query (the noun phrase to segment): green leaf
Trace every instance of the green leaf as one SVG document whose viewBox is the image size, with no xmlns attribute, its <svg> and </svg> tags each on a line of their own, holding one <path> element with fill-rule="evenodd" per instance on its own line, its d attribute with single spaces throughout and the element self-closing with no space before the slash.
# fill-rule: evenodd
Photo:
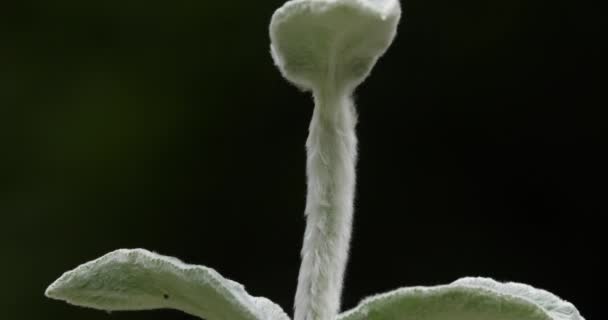
<svg viewBox="0 0 608 320">
<path fill-rule="evenodd" d="M 138 310 L 167 308 L 180 310 L 193 315 L 210 320 L 288 320 L 287 316 L 278 305 L 265 298 L 250 296 L 240 284 L 224 278 L 214 270 L 206 267 L 185 264 L 174 258 L 160 255 L 141 249 L 122 249 L 107 254 L 100 258 L 82 265 L 64 274 L 47 288 L 46 295 L 51 298 L 62 300 L 75 305 L 110 311 L 119 310 Z"/>
<path fill-rule="evenodd" d="M 457 280 L 452 284 L 467 286 L 485 288 L 507 295 L 519 297 L 530 301 L 538 305 L 550 315 L 552 319 L 559 320 L 584 320 L 574 305 L 561 299 L 550 292 L 540 289 L 535 288 L 529 285 L 511 282 L 507 283 L 501 283 L 489 278 L 484 278 L 478 277 L 476 278 L 468 277 Z"/>
<path fill-rule="evenodd" d="M 286 3 L 273 14 L 270 27 L 271 51 L 275 62 L 285 78 L 305 90 L 316 90 L 322 87 L 331 86 L 339 90 L 343 89 L 352 90 L 366 78 L 376 61 L 386 50 L 394 38 L 401 11 L 398 0 L 293 0 Z"/>
<path fill-rule="evenodd" d="M 550 293 L 520 284 L 502 284 L 489 279 L 481 279 L 465 278 L 448 285 L 429 287 L 418 287 L 404 288 L 367 298 L 355 308 L 340 315 L 337 320 L 401 320 L 405 319 L 428 320 L 584 320 L 572 305 L 573 311 L 569 309 L 571 305 L 560 300 Z"/>
</svg>

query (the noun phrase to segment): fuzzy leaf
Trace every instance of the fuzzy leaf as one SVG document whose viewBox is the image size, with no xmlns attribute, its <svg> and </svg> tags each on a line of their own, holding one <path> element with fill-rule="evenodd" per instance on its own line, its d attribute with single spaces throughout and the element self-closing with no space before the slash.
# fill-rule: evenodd
<svg viewBox="0 0 608 320">
<path fill-rule="evenodd" d="M 51 298 L 62 300 L 75 305 L 110 311 L 119 310 L 139 310 L 168 308 L 180 310 L 193 315 L 210 320 L 289 320 L 279 306 L 265 298 L 250 296 L 240 284 L 224 278 L 213 269 L 201 266 L 187 265 L 174 258 L 160 255 L 141 249 L 122 249 L 107 254 L 100 258 L 82 265 L 64 274 L 47 288 L 46 295 Z"/>
<path fill-rule="evenodd" d="M 548 292 L 525 285 L 509 283 L 503 284 L 489 279 L 465 278 L 448 285 L 429 287 L 420 287 L 402 288 L 386 293 L 366 298 L 355 308 L 340 315 L 337 320 L 400 320 L 405 319 L 428 320 L 584 320 L 572 305 L 562 301 Z"/>
<path fill-rule="evenodd" d="M 401 11 L 398 0 L 293 0 L 286 3 L 273 14 L 270 27 L 271 52 L 275 62 L 285 78 L 305 90 L 313 90 L 328 85 L 342 89 L 354 90 L 367 76 L 378 58 L 384 53 L 394 38 Z"/>
<path fill-rule="evenodd" d="M 452 284 L 476 287 L 485 288 L 507 295 L 519 297 L 528 300 L 537 304 L 541 307 L 555 320 L 584 320 L 574 305 L 561 299 L 550 292 L 524 284 L 511 282 L 507 283 L 501 283 L 489 278 L 475 278 L 470 277 L 457 280 Z"/>
</svg>

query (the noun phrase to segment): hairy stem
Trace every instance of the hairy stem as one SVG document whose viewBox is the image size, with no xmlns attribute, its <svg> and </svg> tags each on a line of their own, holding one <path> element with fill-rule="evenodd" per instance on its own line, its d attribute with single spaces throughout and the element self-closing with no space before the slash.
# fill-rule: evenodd
<svg viewBox="0 0 608 320">
<path fill-rule="evenodd" d="M 302 261 L 295 301 L 295 320 L 334 320 L 339 310 L 343 278 L 346 265 L 351 234 L 355 183 L 355 166 L 357 157 L 355 128 L 356 124 L 356 114 L 350 92 L 341 92 L 330 87 L 314 91 L 315 106 L 309 130 L 307 142 L 307 172 L 308 186 L 305 213 L 307 217 L 306 229 L 301 253 Z"/>
</svg>

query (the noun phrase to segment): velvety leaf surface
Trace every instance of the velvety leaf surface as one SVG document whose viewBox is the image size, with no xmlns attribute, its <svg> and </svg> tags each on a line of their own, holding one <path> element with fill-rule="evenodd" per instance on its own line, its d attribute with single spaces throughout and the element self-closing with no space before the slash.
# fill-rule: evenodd
<svg viewBox="0 0 608 320">
<path fill-rule="evenodd" d="M 141 249 L 122 249 L 107 254 L 100 258 L 82 265 L 64 274 L 47 289 L 46 295 L 52 298 L 62 300 L 75 305 L 110 311 L 119 310 L 138 310 L 168 308 L 175 309 L 210 320 L 287 320 L 287 316 L 280 307 L 265 298 L 250 296 L 240 284 L 225 278 L 211 268 L 186 264 L 172 257 L 163 256 Z"/>
<path fill-rule="evenodd" d="M 495 290 L 488 288 L 456 284 L 431 287 L 418 287 L 404 288 L 367 298 L 361 302 L 359 306 L 339 316 L 339 320 L 563 320 L 551 316 L 547 311 L 537 304 L 518 296 L 503 293 L 499 290 Z"/>
<path fill-rule="evenodd" d="M 554 320 L 584 320 L 573 304 L 563 300 L 546 290 L 538 289 L 526 284 L 509 282 L 510 283 L 501 283 L 489 278 L 475 277 L 470 277 L 457 280 L 453 284 L 458 285 L 462 285 L 474 287 L 485 288 L 504 294 L 519 297 L 533 302 L 541 306 Z"/>
</svg>

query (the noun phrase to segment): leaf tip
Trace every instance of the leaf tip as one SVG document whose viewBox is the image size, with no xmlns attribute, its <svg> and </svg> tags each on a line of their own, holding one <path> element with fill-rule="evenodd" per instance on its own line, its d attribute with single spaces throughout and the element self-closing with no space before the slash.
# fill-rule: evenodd
<svg viewBox="0 0 608 320">
<path fill-rule="evenodd" d="M 66 272 L 60 277 L 47 287 L 44 293 L 46 297 L 57 300 L 67 300 L 68 285 L 71 277 L 70 272 Z"/>
</svg>

